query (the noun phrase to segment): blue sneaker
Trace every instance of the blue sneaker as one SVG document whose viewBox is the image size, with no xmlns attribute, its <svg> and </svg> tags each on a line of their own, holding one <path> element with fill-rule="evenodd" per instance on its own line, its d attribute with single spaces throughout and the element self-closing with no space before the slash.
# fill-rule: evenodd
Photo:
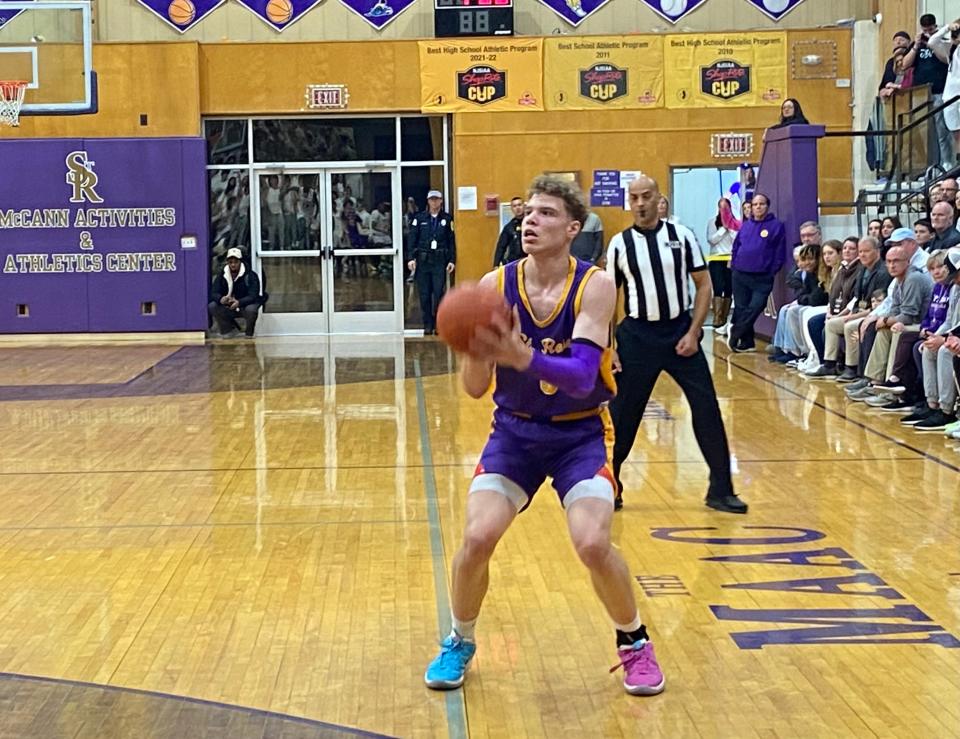
<svg viewBox="0 0 960 739">
<path fill-rule="evenodd" d="M 467 642 L 453 636 L 448 636 L 441 644 L 440 654 L 431 662 L 427 669 L 424 677 L 427 687 L 437 690 L 446 690 L 458 688 L 463 684 L 465 672 L 476 651 L 475 643 Z"/>
</svg>

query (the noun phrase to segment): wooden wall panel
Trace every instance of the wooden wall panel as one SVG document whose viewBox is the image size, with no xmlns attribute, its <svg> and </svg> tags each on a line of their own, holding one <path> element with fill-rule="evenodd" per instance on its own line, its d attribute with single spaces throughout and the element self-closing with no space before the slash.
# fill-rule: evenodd
<svg viewBox="0 0 960 739">
<path fill-rule="evenodd" d="M 524 191 L 532 177 L 546 170 L 579 171 L 581 188 L 589 189 L 594 169 L 642 170 L 656 178 L 669 198 L 670 166 L 720 166 L 731 161 L 713 159 L 709 146 L 711 133 L 727 131 L 753 132 L 759 157 L 763 129 L 778 120 L 777 108 L 760 109 L 720 109 L 518 113 L 502 113 L 493 115 L 461 114 L 454 116 L 453 184 L 478 187 L 478 195 L 498 194 L 502 201 Z M 829 130 L 850 130 L 851 88 L 838 88 L 835 80 L 794 80 L 789 74 L 788 94 L 800 100 L 810 121 L 825 124 Z M 499 228 L 497 219 L 485 216 L 481 211 L 457 213 L 459 278 L 476 279 L 489 269 Z M 837 139 L 820 142 L 821 197 L 825 200 L 852 200 L 850 139 Z M 838 77 L 851 76 L 851 33 L 846 30 L 790 32 L 789 43 L 810 38 L 835 41 L 838 49 Z M 597 208 L 607 237 L 631 222 L 630 214 L 618 208 Z"/>
<path fill-rule="evenodd" d="M 331 83 L 346 84 L 350 92 L 349 111 L 420 111 L 420 91 L 418 46 L 414 40 L 387 43 L 349 42 L 276 44 L 205 44 L 200 47 L 201 69 L 201 106 L 205 115 L 295 113 L 305 110 L 305 91 L 308 84 Z"/>
<path fill-rule="evenodd" d="M 184 42 L 173 44 L 97 44 L 94 48 L 94 68 L 98 74 L 100 111 L 95 115 L 69 116 L 31 116 L 22 118 L 19 128 L 3 128 L 2 136 L 20 138 L 63 137 L 126 137 L 197 136 L 200 132 L 200 105 L 197 44 Z M 147 115 L 147 125 L 141 125 L 141 115 Z"/>
<path fill-rule="evenodd" d="M 134 0 L 112 0 L 102 3 L 99 12 L 99 39 L 115 41 L 169 41 L 181 39 L 205 42 L 236 41 L 253 41 L 386 40 L 433 37 L 433 4 L 431 0 L 419 0 L 379 33 L 337 0 L 325 0 L 282 33 L 278 33 L 234 0 L 229 0 L 189 31 L 181 35 Z M 548 8 L 531 0 L 523 0 L 516 11 L 515 27 L 519 35 L 549 35 L 555 32 L 577 34 L 616 34 L 657 31 L 710 31 L 788 28 L 809 28 L 833 25 L 840 19 L 872 17 L 874 0 L 807 0 L 777 23 L 743 0 L 710 0 L 674 27 L 637 0 L 612 0 L 574 29 Z"/>
</svg>

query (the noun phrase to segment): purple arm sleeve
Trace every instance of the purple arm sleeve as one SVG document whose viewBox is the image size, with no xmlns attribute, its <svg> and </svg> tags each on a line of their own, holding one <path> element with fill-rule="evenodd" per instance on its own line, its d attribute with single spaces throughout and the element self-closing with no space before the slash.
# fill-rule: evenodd
<svg viewBox="0 0 960 739">
<path fill-rule="evenodd" d="M 566 394 L 578 398 L 587 397 L 595 387 L 603 350 L 592 342 L 575 341 L 571 346 L 571 357 L 554 356 L 535 351 L 530 365 L 526 371 L 539 379 L 554 385 Z"/>
</svg>

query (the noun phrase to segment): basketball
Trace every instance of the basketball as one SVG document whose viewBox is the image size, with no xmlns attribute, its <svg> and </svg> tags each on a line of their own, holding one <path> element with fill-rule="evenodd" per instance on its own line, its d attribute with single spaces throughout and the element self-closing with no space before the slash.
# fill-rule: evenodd
<svg viewBox="0 0 960 739">
<path fill-rule="evenodd" d="M 272 23 L 279 25 L 289 22 L 293 13 L 293 8 L 290 0 L 269 0 L 266 7 L 266 15 Z"/>
<path fill-rule="evenodd" d="M 495 315 L 499 314 L 509 319 L 510 311 L 502 295 L 495 289 L 483 287 L 476 283 L 465 283 L 452 288 L 442 300 L 439 306 L 436 320 L 437 332 L 440 339 L 454 350 L 460 352 L 466 352 L 477 327 L 490 325 Z"/>
<path fill-rule="evenodd" d="M 168 7 L 167 13 L 169 18 L 175 25 L 182 26 L 188 25 L 195 19 L 196 11 L 194 4 L 189 0 L 172 0 Z"/>
</svg>

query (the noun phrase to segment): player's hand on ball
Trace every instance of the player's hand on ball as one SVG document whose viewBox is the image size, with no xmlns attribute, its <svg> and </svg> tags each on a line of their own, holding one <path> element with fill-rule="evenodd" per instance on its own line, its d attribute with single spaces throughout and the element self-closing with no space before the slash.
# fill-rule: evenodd
<svg viewBox="0 0 960 739">
<path fill-rule="evenodd" d="M 476 359 L 490 361 L 522 371 L 529 366 L 532 356 L 532 350 L 525 343 L 520 332 L 520 322 L 518 309 L 515 305 L 509 319 L 501 315 L 493 316 L 488 326 L 478 326 L 471 341 L 469 354 Z"/>
</svg>

